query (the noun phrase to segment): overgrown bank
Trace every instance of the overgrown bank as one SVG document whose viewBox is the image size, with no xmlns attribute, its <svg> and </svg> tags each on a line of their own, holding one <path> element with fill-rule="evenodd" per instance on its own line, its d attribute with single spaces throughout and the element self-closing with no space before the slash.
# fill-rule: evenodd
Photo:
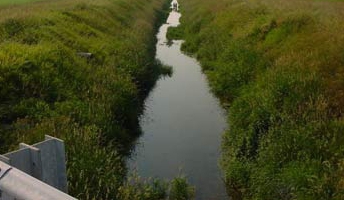
<svg viewBox="0 0 344 200">
<path fill-rule="evenodd" d="M 223 105 L 229 109 L 228 120 L 230 129 L 223 136 L 223 154 L 221 164 L 225 173 L 225 180 L 229 194 L 235 199 L 344 199 L 344 137 L 343 133 L 344 129 L 343 111 L 344 105 L 344 57 L 343 53 L 344 41 L 344 4 L 340 2 L 330 2 L 301 0 L 283 1 L 262 0 L 258 1 L 224 0 L 213 1 L 201 0 L 181 0 L 182 26 L 169 32 L 170 37 L 183 37 L 186 41 L 182 47 L 184 51 L 194 54 L 200 61 L 215 94 L 221 98 Z"/>
<path fill-rule="evenodd" d="M 19 142 L 33 143 L 41 140 L 46 133 L 66 140 L 68 177 L 70 194 L 80 199 L 162 199 L 166 194 L 166 185 L 158 182 L 125 182 L 127 173 L 122 152 L 139 132 L 138 117 L 142 109 L 142 102 L 146 93 L 164 69 L 155 60 L 155 34 L 157 26 L 166 15 L 168 2 L 159 0 L 68 0 L 48 1 L 27 4 L 0 7 L 0 149 L 2 153 L 16 148 Z"/>
</svg>

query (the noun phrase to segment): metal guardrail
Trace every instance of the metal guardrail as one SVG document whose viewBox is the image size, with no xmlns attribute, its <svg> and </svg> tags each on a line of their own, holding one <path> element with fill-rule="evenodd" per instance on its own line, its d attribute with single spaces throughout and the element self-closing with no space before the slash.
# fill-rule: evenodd
<svg viewBox="0 0 344 200">
<path fill-rule="evenodd" d="M 26 200 L 76 200 L 76 199 L 61 191 L 23 172 L 1 161 L 0 162 L 0 170 L 1 168 L 0 177 L 0 189 L 2 192 L 0 199 L 5 200 L 11 199 Z"/>
<path fill-rule="evenodd" d="M 65 160 L 65 150 L 63 141 L 50 136 L 46 136 L 44 141 L 33 145 L 29 145 L 22 143 L 19 145 L 20 149 L 0 156 L 0 200 L 45 200 L 74 200 L 76 199 L 66 194 L 67 192 L 67 182 Z"/>
</svg>

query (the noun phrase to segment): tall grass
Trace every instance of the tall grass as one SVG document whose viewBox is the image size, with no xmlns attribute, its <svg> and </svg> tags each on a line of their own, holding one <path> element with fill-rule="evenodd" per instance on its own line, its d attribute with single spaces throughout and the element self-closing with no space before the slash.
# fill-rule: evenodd
<svg viewBox="0 0 344 200">
<path fill-rule="evenodd" d="M 130 146 L 130 142 L 139 134 L 138 117 L 141 111 L 144 96 L 164 69 L 154 59 L 155 49 L 155 34 L 157 25 L 166 15 L 164 7 L 168 6 L 168 1 L 152 0 L 59 0 L 57 1 L 45 1 L 21 5 L 0 7 L 0 151 L 4 152 L 14 149 L 19 142 L 33 143 L 42 139 L 45 133 L 66 140 L 68 177 L 70 194 L 80 199 L 122 199 L 131 188 L 139 187 L 153 190 L 139 199 L 160 199 L 167 193 L 157 183 L 135 183 L 126 190 L 120 189 L 126 185 L 126 169 L 123 154 Z M 82 53 L 92 53 L 86 58 Z"/>
<path fill-rule="evenodd" d="M 3 0 L 1 1 L 0 2 L 0 6 L 7 5 L 12 5 L 19 4 L 28 3 L 38 1 L 40 0 Z"/>
<path fill-rule="evenodd" d="M 223 135 L 223 152 L 221 164 L 225 174 L 225 180 L 229 194 L 235 199 L 342 199 L 344 194 L 343 180 L 344 140 L 343 134 L 344 126 L 343 116 L 344 100 L 344 58 L 343 54 L 344 38 L 344 3 L 334 2 L 295 0 L 288 1 L 278 0 L 251 0 L 247 1 L 229 0 L 208 1 L 204 0 L 182 0 L 181 4 L 182 12 L 182 26 L 170 34 L 181 33 L 186 41 L 182 46 L 183 50 L 194 54 L 201 62 L 204 71 L 207 75 L 214 93 L 220 97 L 225 107 L 229 109 L 228 116 L 229 130 Z"/>
</svg>

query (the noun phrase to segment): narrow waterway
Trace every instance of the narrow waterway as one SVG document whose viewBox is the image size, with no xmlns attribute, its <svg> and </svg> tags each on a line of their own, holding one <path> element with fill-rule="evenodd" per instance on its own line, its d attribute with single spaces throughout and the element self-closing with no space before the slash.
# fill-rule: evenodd
<svg viewBox="0 0 344 200">
<path fill-rule="evenodd" d="M 188 177 L 189 182 L 196 187 L 196 199 L 208 200 L 226 199 L 225 191 L 223 182 L 221 178 L 221 172 L 218 166 L 218 161 L 220 154 L 220 150 L 221 136 L 226 127 L 226 122 L 224 112 L 220 106 L 218 101 L 210 92 L 205 75 L 201 71 L 199 64 L 195 59 L 185 55 L 180 51 L 181 41 L 173 41 L 172 45 L 167 43 L 166 37 L 166 33 L 169 26 L 177 26 L 179 23 L 180 13 L 172 11 L 167 19 L 167 23 L 161 26 L 157 35 L 158 39 L 156 57 L 163 63 L 173 67 L 173 77 L 163 78 L 158 81 L 155 87 L 146 100 L 145 105 L 145 110 L 140 120 L 140 124 L 144 135 L 139 139 L 138 144 L 132 157 L 129 163 L 130 168 L 135 168 L 142 177 L 157 177 L 165 179 L 170 179 L 177 176 L 181 172 Z"/>
</svg>

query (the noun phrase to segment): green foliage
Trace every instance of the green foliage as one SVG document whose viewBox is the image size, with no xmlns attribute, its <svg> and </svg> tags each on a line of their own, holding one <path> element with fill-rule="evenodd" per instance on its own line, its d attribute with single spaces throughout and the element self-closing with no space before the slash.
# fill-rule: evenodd
<svg viewBox="0 0 344 200">
<path fill-rule="evenodd" d="M 117 196 L 118 199 L 129 200 L 140 200 L 144 199 L 155 200 L 160 200 L 165 199 L 168 186 L 168 184 L 164 182 L 160 181 L 156 179 L 150 179 L 146 180 L 141 178 L 136 174 L 132 174 L 128 179 L 119 189 Z"/>
<path fill-rule="evenodd" d="M 0 2 L 0 6 L 3 5 L 7 5 L 20 4 L 32 2 L 38 1 L 40 0 L 3 0 Z"/>
<path fill-rule="evenodd" d="M 158 21 L 165 18 L 165 13 L 161 10 L 168 2 L 153 0 L 144 1 L 134 0 L 100 0 L 90 1 L 86 0 L 66 1 L 68 0 L 39 2 L 27 5 L 28 11 L 22 14 L 23 5 L 1 8 L 12 15 L 0 18 L 0 151 L 5 152 L 16 148 L 19 142 L 34 143 L 40 141 L 46 133 L 60 138 L 66 141 L 68 178 L 70 194 L 80 199 L 133 199 L 135 195 L 139 195 L 139 199 L 161 199 L 166 190 L 163 186 L 157 183 L 135 183 L 126 191 L 126 168 L 124 155 L 139 132 L 138 117 L 141 112 L 144 97 L 161 74 L 170 74 L 171 70 L 155 61 L 155 39 L 154 35 Z M 82 56 L 83 52 L 93 54 L 88 57 Z"/>
<path fill-rule="evenodd" d="M 336 9 L 339 4 L 328 3 L 320 4 L 310 1 L 250 1 L 246 2 L 231 0 L 208 1 L 204 0 L 181 1 L 184 11 L 182 18 L 184 43 L 182 49 L 190 53 L 194 53 L 201 62 L 204 71 L 208 76 L 212 90 L 221 98 L 223 104 L 229 109 L 228 118 L 230 129 L 223 135 L 223 154 L 221 164 L 224 170 L 228 193 L 235 199 L 342 199 L 344 193 L 343 180 L 344 138 L 342 134 L 344 128 L 343 117 L 343 72 L 344 58 L 341 52 L 344 43 L 343 36 L 343 14 Z"/>
<path fill-rule="evenodd" d="M 168 28 L 166 36 L 168 40 L 173 40 L 171 39 L 178 40 L 182 39 L 183 32 L 181 31 L 183 31 L 180 27 L 182 26 L 177 26 L 179 27 L 168 27 Z"/>
<path fill-rule="evenodd" d="M 189 200 L 194 199 L 195 189 L 190 185 L 185 177 L 177 177 L 173 179 L 168 183 L 157 179 L 144 179 L 140 177 L 136 174 L 132 174 L 120 188 L 118 193 L 117 198 L 127 200 L 143 200 L 141 199 L 158 200 L 166 199 L 171 200 Z"/>
<path fill-rule="evenodd" d="M 245 47 L 243 43 L 237 41 L 230 44 L 215 62 L 207 62 L 205 69 L 210 81 L 210 84 L 215 94 L 224 99 L 230 100 L 240 95 L 240 92 L 244 86 L 254 79 L 257 73 L 264 69 L 266 65 L 266 61 L 260 57 L 258 53 Z M 201 57 L 209 57 L 202 54 Z"/>
<path fill-rule="evenodd" d="M 185 177 L 175 177 L 171 182 L 170 190 L 169 195 L 169 200 L 187 200 L 194 199 L 194 196 L 195 192 L 194 188 L 190 186 L 190 185 Z"/>
</svg>

